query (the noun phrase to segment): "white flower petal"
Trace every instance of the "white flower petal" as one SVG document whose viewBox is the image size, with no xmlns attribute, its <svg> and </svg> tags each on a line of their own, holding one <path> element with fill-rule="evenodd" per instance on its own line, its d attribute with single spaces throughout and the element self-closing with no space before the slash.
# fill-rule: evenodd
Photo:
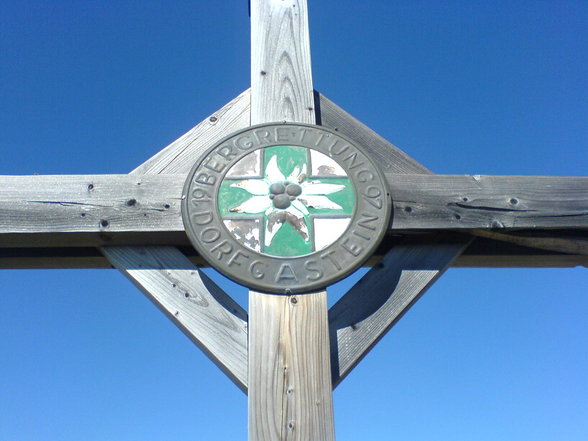
<svg viewBox="0 0 588 441">
<path fill-rule="evenodd" d="M 306 206 L 298 199 L 297 199 L 293 201 L 292 202 L 291 207 L 293 207 L 297 209 L 298 211 L 304 215 L 309 215 L 309 212 Z"/>
<path fill-rule="evenodd" d="M 266 247 L 271 245 L 273 238 L 281 228 L 284 224 L 283 222 L 274 222 L 270 230 L 269 222 L 269 218 L 266 218 L 265 238 L 264 241 Z"/>
<path fill-rule="evenodd" d="M 231 212 L 241 213 L 254 214 L 262 212 L 266 210 L 271 205 L 271 201 L 268 196 L 254 196 L 249 199 L 240 205 L 229 210 Z"/>
<path fill-rule="evenodd" d="M 345 186 L 340 184 L 324 184 L 319 181 L 312 181 L 301 184 L 303 191 L 302 196 L 311 195 L 325 195 L 334 193 L 339 191 L 345 188 Z"/>
<path fill-rule="evenodd" d="M 311 208 L 320 209 L 334 209 L 338 210 L 343 208 L 325 196 L 319 195 L 299 196 L 299 199 L 303 201 L 307 207 Z"/>
<path fill-rule="evenodd" d="M 257 179 L 258 180 L 251 179 L 247 179 L 249 180 L 244 180 L 231 184 L 230 187 L 241 188 L 247 191 L 251 194 L 256 195 L 269 195 L 269 186 L 265 181 Z"/>
<path fill-rule="evenodd" d="M 277 162 L 277 155 L 274 155 L 269 161 L 265 170 L 265 174 L 268 180 L 272 183 L 277 182 L 281 182 L 285 181 L 285 177 L 279 169 Z"/>
</svg>

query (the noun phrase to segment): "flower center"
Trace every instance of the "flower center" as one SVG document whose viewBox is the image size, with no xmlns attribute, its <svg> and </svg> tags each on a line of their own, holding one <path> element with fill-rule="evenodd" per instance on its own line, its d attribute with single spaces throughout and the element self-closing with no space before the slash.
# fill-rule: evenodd
<svg viewBox="0 0 588 441">
<path fill-rule="evenodd" d="M 302 188 L 300 185 L 286 181 L 271 184 L 269 189 L 270 193 L 269 197 L 272 201 L 274 207 L 278 209 L 284 209 L 288 208 L 295 199 L 302 193 Z"/>
</svg>

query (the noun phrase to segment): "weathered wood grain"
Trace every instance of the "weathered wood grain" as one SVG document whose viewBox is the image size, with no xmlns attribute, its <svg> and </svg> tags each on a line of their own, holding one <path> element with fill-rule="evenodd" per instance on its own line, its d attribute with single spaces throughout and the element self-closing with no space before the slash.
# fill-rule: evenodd
<svg viewBox="0 0 588 441">
<path fill-rule="evenodd" d="M 443 273 L 466 246 L 470 239 L 466 238 L 450 243 L 434 244 L 419 246 L 395 246 L 355 285 L 329 310 L 333 379 L 333 387 L 337 386 L 385 334 Z"/>
<path fill-rule="evenodd" d="M 313 293 L 297 296 L 270 295 L 250 292 L 249 311 L 249 441 L 317 440 L 326 441 L 334 439 L 326 292 Z M 256 124 L 279 121 L 299 122 L 312 124 L 316 122 L 310 62 L 310 52 L 306 1 L 290 0 L 283 1 L 251 0 L 251 123 Z"/>
<path fill-rule="evenodd" d="M 197 345 L 246 393 L 247 385 L 247 313 L 210 279 L 193 265 L 180 251 L 172 247 L 104 247 L 103 252 L 112 264 L 124 274 Z"/>
<path fill-rule="evenodd" d="M 295 0 L 276 1 L 262 0 L 251 0 L 251 125 L 256 124 L 281 121 L 296 122 L 314 124 L 316 120 L 314 106 L 310 57 L 307 2 Z"/>
<path fill-rule="evenodd" d="M 124 232 L 161 231 L 161 226 L 166 225 L 166 231 L 182 231 L 180 209 L 183 176 L 173 179 L 157 176 L 103 175 L 85 176 L 67 175 L 65 176 L 0 176 L 0 244 L 4 235 L 11 233 L 72 233 L 115 234 Z M 21 246 L 30 246 L 24 234 L 21 238 Z M 76 246 L 76 244 L 64 242 L 63 246 Z M 161 225 L 153 229 L 156 224 Z"/>
<path fill-rule="evenodd" d="M 192 129 L 136 168 L 130 173 L 135 175 L 150 174 L 158 174 L 187 173 L 202 154 L 223 138 L 234 132 L 250 125 L 250 91 L 246 90 L 220 109 L 201 122 Z"/>
<path fill-rule="evenodd" d="M 497 230 L 531 228 L 588 228 L 588 178 L 582 177 L 510 176 L 502 176 L 410 175 L 402 176 L 387 174 L 388 180 L 394 203 L 394 213 L 392 221 L 392 229 L 420 229 L 442 224 L 448 229 L 488 229 Z"/>
<path fill-rule="evenodd" d="M 249 292 L 249 325 L 249 439 L 273 441 L 290 440 L 319 440 L 323 441 L 334 440 L 332 421 L 332 411 L 326 296 L 326 292 L 289 296 Z"/>
<path fill-rule="evenodd" d="M 179 245 L 187 243 L 180 211 L 181 194 L 185 178 L 183 175 L 0 176 L 0 247 L 94 246 L 120 244 L 144 244 Z M 487 176 L 418 175 L 386 174 L 393 200 L 393 212 L 389 232 L 397 234 L 427 231 L 462 231 L 475 234 L 482 230 L 493 232 L 505 232 L 523 229 L 534 229 L 537 235 L 558 229 L 588 230 L 588 178 L 577 177 Z M 563 251 L 569 239 L 562 238 L 557 248 Z M 578 248 L 583 251 L 587 245 L 578 240 Z M 531 246 L 532 238 L 520 244 Z"/>
</svg>

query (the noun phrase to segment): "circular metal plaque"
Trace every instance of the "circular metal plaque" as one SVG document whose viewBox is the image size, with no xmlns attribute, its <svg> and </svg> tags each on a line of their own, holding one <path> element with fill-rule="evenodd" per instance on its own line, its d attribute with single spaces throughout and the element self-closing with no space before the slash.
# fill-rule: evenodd
<svg viewBox="0 0 588 441">
<path fill-rule="evenodd" d="M 320 289 L 341 279 L 359 267 L 371 254 L 387 230 L 390 214 L 390 198 L 385 179 L 377 167 L 362 149 L 337 133 L 317 126 L 297 124 L 270 124 L 257 126 L 235 133 L 210 149 L 189 173 L 183 192 L 182 215 L 187 234 L 197 251 L 215 268 L 231 279 L 255 290 L 274 293 L 300 293 Z"/>
</svg>

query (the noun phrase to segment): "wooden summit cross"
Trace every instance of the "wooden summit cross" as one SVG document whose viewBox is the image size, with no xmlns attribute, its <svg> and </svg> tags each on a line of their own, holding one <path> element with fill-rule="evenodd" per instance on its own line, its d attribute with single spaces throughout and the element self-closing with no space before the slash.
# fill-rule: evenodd
<svg viewBox="0 0 588 441">
<path fill-rule="evenodd" d="M 588 261 L 588 178 L 435 175 L 314 90 L 312 85 L 306 1 L 252 0 L 251 5 L 252 38 L 251 87 L 207 119 L 127 175 L 57 176 L 0 176 L 0 264 L 2 268 L 117 267 L 187 335 L 249 396 L 249 440 L 334 440 L 332 391 L 396 322 L 449 266 L 585 266 Z M 189 206 L 205 200 L 190 196 L 196 189 L 184 186 L 188 175 L 197 163 L 219 169 L 206 153 L 224 139 L 252 126 L 267 123 L 281 124 L 284 128 L 300 123 L 324 129 L 334 137 L 341 136 L 368 154 L 383 172 L 391 197 L 391 215 L 386 227 L 387 234 L 366 263 L 373 268 L 328 311 L 324 286 L 311 292 L 291 293 L 285 290 L 279 275 L 274 277 L 276 295 L 250 290 L 248 313 L 197 268 L 207 262 L 190 246 L 182 218 Z M 237 255 L 232 265 L 249 268 L 253 280 L 265 278 Z M 359 254 L 363 242 L 348 242 L 348 254 Z M 302 172 L 296 174 L 300 188 L 307 182 Z M 281 212 L 274 198 L 268 209 Z M 305 275 L 310 280 L 319 276 L 316 269 Z M 192 183 L 198 179 L 198 169 L 188 179 Z M 225 187 L 244 182 L 236 179 Z M 234 206 L 228 212 L 241 214 Z M 287 279 L 299 276 L 281 273 Z"/>
</svg>

